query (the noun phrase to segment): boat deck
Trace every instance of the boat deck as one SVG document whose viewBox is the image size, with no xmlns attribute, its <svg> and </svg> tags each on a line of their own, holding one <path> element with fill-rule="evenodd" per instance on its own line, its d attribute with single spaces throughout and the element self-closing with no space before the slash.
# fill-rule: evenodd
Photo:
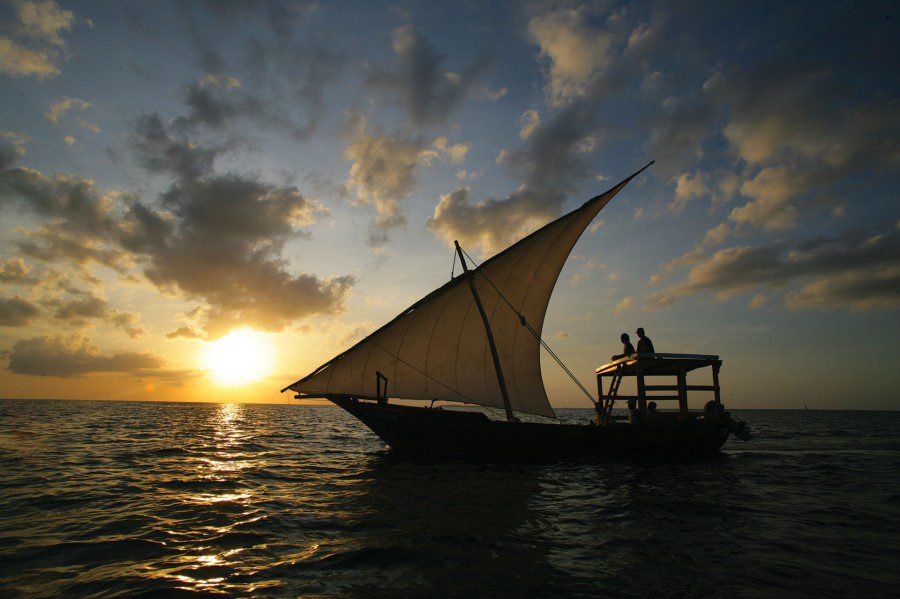
<svg viewBox="0 0 900 599">
<path fill-rule="evenodd" d="M 719 381 L 718 377 L 722 362 L 717 355 L 660 353 L 635 353 L 603 365 L 595 370 L 598 388 L 598 411 L 597 424 L 603 425 L 610 424 L 612 417 L 612 410 L 616 401 L 627 401 L 634 400 L 640 413 L 647 413 L 649 403 L 664 400 L 678 401 L 680 418 L 687 419 L 691 417 L 688 407 L 688 391 L 705 391 L 712 392 L 716 404 L 721 405 Z M 712 384 L 704 385 L 688 384 L 687 377 L 689 372 L 708 367 L 711 368 Z M 636 381 L 636 395 L 619 395 L 620 385 L 624 377 L 634 377 Z M 647 377 L 675 377 L 675 384 L 649 384 Z M 604 378 L 610 378 L 608 389 L 604 390 Z M 657 392 L 669 392 L 663 395 L 654 394 Z"/>
</svg>

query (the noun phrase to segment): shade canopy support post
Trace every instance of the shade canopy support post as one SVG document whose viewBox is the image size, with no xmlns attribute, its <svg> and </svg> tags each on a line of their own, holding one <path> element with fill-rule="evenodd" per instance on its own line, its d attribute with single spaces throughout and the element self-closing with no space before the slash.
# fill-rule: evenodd
<svg viewBox="0 0 900 599">
<path fill-rule="evenodd" d="M 715 402 L 717 407 L 721 406 L 720 387 L 719 382 L 719 371 L 721 366 L 721 362 L 717 362 L 712 365 L 712 373 L 714 397 Z"/>
<path fill-rule="evenodd" d="M 681 418 L 686 419 L 688 418 L 687 388 L 686 379 L 686 372 L 682 367 L 677 374 L 677 388 L 680 414 Z"/>
<path fill-rule="evenodd" d="M 469 269 L 464 256 L 464 253 L 457 240 L 454 241 L 456 251 L 458 255 L 470 289 L 473 295 L 474 301 L 481 317 L 484 325 L 504 405 L 507 421 L 513 422 L 517 420 L 512 410 L 508 392 L 503 374 L 499 357 L 488 318 L 481 302 L 474 279 L 473 273 Z"/>
<path fill-rule="evenodd" d="M 647 401 L 644 371 L 639 359 L 636 369 L 637 394 L 639 411 L 643 412 L 647 412 Z"/>
</svg>

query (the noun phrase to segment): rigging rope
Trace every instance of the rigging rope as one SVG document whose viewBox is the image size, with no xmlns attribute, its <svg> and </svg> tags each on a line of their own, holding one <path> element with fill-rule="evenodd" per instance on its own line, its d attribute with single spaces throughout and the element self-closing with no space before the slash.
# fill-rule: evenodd
<svg viewBox="0 0 900 599">
<path fill-rule="evenodd" d="M 399 361 L 426 377 L 434 381 L 454 393 L 464 398 L 469 403 L 479 405 L 475 401 L 453 388 L 443 383 L 437 379 L 429 375 L 403 359 L 398 355 L 393 353 L 377 343 L 373 341 L 373 345 L 384 351 Z"/>
<path fill-rule="evenodd" d="M 521 324 L 528 329 L 541 345 L 581 390 L 593 404 L 597 403 L 591 394 L 582 384 L 572 372 L 562 361 L 558 356 L 541 337 L 539 333 L 530 325 L 525 318 L 513 305 L 497 287 L 483 270 L 477 270 L 480 266 L 464 249 L 460 248 L 465 255 L 475 266 L 476 271 L 481 273 L 498 294 L 519 318 Z"/>
</svg>

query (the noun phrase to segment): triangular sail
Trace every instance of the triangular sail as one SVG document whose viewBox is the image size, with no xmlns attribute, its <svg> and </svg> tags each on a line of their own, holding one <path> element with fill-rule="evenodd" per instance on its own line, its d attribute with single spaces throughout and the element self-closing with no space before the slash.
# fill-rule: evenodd
<svg viewBox="0 0 900 599">
<path fill-rule="evenodd" d="M 470 290 L 462 274 L 415 303 L 393 320 L 286 389 L 310 396 L 332 396 L 347 395 L 366 398 L 376 398 L 377 371 L 387 377 L 387 395 L 394 398 L 451 401 L 503 408 L 503 402 L 486 334 Z M 555 417 L 547 397 L 541 374 L 539 340 L 523 325 L 515 312 L 498 294 L 498 289 L 539 335 L 554 286 L 565 261 L 580 236 L 595 216 L 640 170 L 611 189 L 529 235 L 483 263 L 473 271 L 477 289 L 490 321 L 513 411 Z"/>
</svg>

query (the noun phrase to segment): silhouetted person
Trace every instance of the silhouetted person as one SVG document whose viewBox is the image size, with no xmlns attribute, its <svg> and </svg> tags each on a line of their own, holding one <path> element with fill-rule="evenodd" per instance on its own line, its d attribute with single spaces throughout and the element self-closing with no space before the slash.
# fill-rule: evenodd
<svg viewBox="0 0 900 599">
<path fill-rule="evenodd" d="M 618 355 L 611 356 L 611 360 L 615 361 L 621 358 L 634 354 L 635 350 L 632 344 L 631 344 L 629 335 L 623 332 L 620 338 L 623 344 L 623 353 Z"/>
<path fill-rule="evenodd" d="M 636 423 L 639 416 L 636 407 L 636 400 L 630 398 L 627 403 L 628 409 L 628 423 L 632 424 Z"/>
<path fill-rule="evenodd" d="M 655 353 L 654 347 L 652 342 L 650 338 L 646 336 L 643 328 L 639 327 L 636 332 L 639 338 L 637 349 L 637 353 Z"/>
<path fill-rule="evenodd" d="M 657 405 L 655 401 L 650 401 L 647 405 L 647 417 L 651 419 L 659 419 L 660 414 L 657 410 Z"/>
</svg>

